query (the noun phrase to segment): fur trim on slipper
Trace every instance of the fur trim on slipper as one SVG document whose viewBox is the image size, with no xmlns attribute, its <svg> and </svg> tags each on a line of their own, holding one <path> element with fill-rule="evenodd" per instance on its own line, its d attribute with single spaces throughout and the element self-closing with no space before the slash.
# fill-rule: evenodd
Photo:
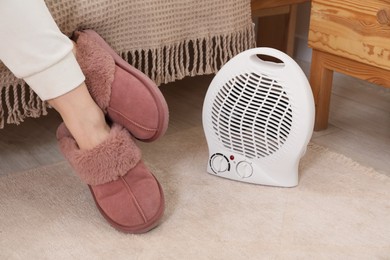
<svg viewBox="0 0 390 260">
<path fill-rule="evenodd" d="M 57 137 L 61 151 L 72 166 L 82 181 L 90 185 L 97 185 L 107 183 L 116 180 L 121 176 L 126 175 L 130 169 L 134 168 L 141 159 L 141 152 L 134 142 L 129 132 L 121 126 L 115 123 L 111 128 L 108 138 L 100 144 L 92 149 L 88 150 L 81 150 L 72 136 L 66 127 L 64 123 L 62 123 L 57 130 Z"/>
<path fill-rule="evenodd" d="M 80 32 L 75 32 L 75 36 L 77 39 L 76 58 L 86 78 L 85 82 L 92 97 L 97 104 L 103 111 L 105 113 L 107 113 L 107 108 L 109 104 L 111 96 L 111 86 L 114 80 L 115 68 L 115 62 L 111 55 L 106 51 L 95 41 Z"/>
</svg>

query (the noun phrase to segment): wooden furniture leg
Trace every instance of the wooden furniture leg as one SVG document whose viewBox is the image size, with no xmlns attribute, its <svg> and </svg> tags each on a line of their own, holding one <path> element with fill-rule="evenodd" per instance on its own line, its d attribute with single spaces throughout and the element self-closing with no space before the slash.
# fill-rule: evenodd
<svg viewBox="0 0 390 260">
<path fill-rule="evenodd" d="M 333 71 L 327 68 L 326 67 L 324 58 L 322 52 L 313 49 L 312 58 L 310 78 L 310 83 L 313 93 L 315 105 L 315 123 L 314 130 L 317 131 L 326 129 L 328 125 L 329 110 L 332 85 L 333 77 Z"/>
<path fill-rule="evenodd" d="M 328 125 L 330 99 L 332 87 L 333 73 L 335 71 L 361 79 L 379 85 L 390 88 L 390 71 L 388 70 L 376 67 L 352 60 L 325 52 L 313 49 L 310 77 L 310 83 L 313 93 L 315 105 L 315 123 L 314 130 L 317 131 L 326 129 Z"/>
<path fill-rule="evenodd" d="M 296 4 L 292 4 L 294 5 L 290 5 L 290 10 L 289 15 L 287 32 L 286 47 L 286 53 L 292 57 L 293 57 L 295 44 L 295 35 L 296 27 L 297 13 L 297 9 L 298 5 Z"/>
</svg>

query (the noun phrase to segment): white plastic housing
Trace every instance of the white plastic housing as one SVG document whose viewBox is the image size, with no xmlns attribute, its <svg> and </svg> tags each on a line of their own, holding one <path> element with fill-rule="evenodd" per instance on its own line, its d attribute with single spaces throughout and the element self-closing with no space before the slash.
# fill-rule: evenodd
<svg viewBox="0 0 390 260">
<path fill-rule="evenodd" d="M 286 187 L 292 187 L 298 185 L 298 166 L 313 132 L 314 120 L 314 103 L 311 88 L 305 75 L 296 62 L 283 52 L 270 48 L 255 48 L 240 53 L 223 66 L 211 82 L 204 101 L 202 119 L 209 150 L 209 159 L 207 165 L 207 171 L 211 174 L 239 181 L 267 185 Z M 266 55 L 279 59 L 283 63 L 276 63 L 261 60 L 257 55 Z"/>
</svg>

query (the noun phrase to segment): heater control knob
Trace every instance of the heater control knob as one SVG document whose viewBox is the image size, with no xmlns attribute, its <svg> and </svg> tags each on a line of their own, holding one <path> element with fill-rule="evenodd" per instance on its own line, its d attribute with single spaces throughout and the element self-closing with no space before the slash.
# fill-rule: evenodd
<svg viewBox="0 0 390 260">
<path fill-rule="evenodd" d="M 236 167 L 236 171 L 239 176 L 239 177 L 243 178 L 247 178 L 251 176 L 253 172 L 253 170 L 252 166 L 249 162 L 243 161 L 242 161 L 238 163 Z"/>
<path fill-rule="evenodd" d="M 229 170 L 230 165 L 228 160 L 224 155 L 220 154 L 214 154 L 211 159 L 210 163 L 212 170 L 216 173 L 220 173 Z"/>
</svg>

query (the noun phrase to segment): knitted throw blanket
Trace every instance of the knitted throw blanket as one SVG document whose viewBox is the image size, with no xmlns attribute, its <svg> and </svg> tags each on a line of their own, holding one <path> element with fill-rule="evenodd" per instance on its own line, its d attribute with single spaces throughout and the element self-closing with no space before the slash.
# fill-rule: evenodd
<svg viewBox="0 0 390 260">
<path fill-rule="evenodd" d="M 238 53 L 254 46 L 254 33 L 251 17 L 250 0 L 141 0 L 97 0 L 93 1 L 81 0 L 46 0 L 47 5 L 62 32 L 69 36 L 77 29 L 93 29 L 97 32 L 128 62 L 145 73 L 159 85 L 181 79 L 186 76 L 191 76 L 215 73 L 221 66 Z M 5 123 L 12 123 L 19 124 L 25 117 L 37 117 L 47 114 L 47 103 L 41 101 L 29 87 L 20 79 L 15 78 L 11 72 L 0 62 L 0 128 L 3 128 Z"/>
</svg>

